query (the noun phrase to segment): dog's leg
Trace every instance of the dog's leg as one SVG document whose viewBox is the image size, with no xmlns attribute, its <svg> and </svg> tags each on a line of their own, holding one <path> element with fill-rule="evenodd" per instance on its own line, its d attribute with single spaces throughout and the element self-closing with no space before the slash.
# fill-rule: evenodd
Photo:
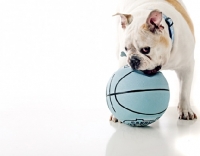
<svg viewBox="0 0 200 156">
<path fill-rule="evenodd" d="M 192 64 L 187 66 L 188 67 L 183 68 L 180 70 L 176 70 L 176 72 L 180 82 L 180 94 L 178 107 L 179 115 L 179 119 L 186 120 L 190 120 L 197 119 L 197 117 L 196 115 L 191 108 L 190 103 L 190 97 L 192 81 L 193 79 L 194 63 L 190 63 Z"/>
<path fill-rule="evenodd" d="M 117 122 L 118 122 L 118 119 L 114 117 L 116 116 L 112 115 L 110 117 L 110 121 Z"/>
</svg>

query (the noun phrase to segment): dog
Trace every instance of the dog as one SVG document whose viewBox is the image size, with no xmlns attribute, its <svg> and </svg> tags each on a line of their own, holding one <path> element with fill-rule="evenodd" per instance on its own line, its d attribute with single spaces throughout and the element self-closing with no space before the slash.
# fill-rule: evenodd
<svg viewBox="0 0 200 156">
<path fill-rule="evenodd" d="M 194 68 L 194 54 L 195 40 L 193 24 L 182 1 L 180 0 L 121 0 L 118 5 L 116 12 L 113 16 L 117 19 L 117 35 L 116 40 L 117 46 L 116 50 L 119 63 L 119 68 L 127 64 L 131 66 L 134 69 L 143 71 L 145 74 L 150 75 L 156 74 L 160 70 L 174 70 L 176 73 L 180 82 L 180 91 L 178 107 L 179 119 L 186 120 L 192 120 L 197 119 L 197 115 L 192 111 L 190 104 L 190 97 Z M 114 122 L 119 120 L 112 115 L 111 114 L 110 120 Z M 123 52 L 127 56 L 125 58 Z"/>
</svg>

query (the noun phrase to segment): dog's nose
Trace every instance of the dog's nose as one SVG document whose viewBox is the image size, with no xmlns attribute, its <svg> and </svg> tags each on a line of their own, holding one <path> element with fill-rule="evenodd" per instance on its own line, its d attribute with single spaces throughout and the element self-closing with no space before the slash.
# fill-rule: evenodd
<svg viewBox="0 0 200 156">
<path fill-rule="evenodd" d="M 129 63 L 132 68 L 134 69 L 138 69 L 140 64 L 140 59 L 136 56 L 131 56 L 130 61 Z"/>
</svg>

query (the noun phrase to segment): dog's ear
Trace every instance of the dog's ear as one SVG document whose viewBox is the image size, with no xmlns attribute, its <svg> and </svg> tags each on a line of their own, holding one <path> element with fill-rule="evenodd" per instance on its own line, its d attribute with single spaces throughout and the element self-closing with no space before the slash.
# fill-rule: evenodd
<svg viewBox="0 0 200 156">
<path fill-rule="evenodd" d="M 158 30 L 159 31 L 161 31 L 165 28 L 160 24 L 162 20 L 162 12 L 161 12 L 158 10 L 154 10 L 152 11 L 151 11 L 146 21 L 146 23 L 148 26 L 149 30 L 153 33 L 154 33 Z"/>
<path fill-rule="evenodd" d="M 120 15 L 121 19 L 121 25 L 123 29 L 125 29 L 127 25 L 131 24 L 131 23 L 133 20 L 133 18 L 131 14 L 124 14 L 118 13 L 112 16 Z"/>
</svg>

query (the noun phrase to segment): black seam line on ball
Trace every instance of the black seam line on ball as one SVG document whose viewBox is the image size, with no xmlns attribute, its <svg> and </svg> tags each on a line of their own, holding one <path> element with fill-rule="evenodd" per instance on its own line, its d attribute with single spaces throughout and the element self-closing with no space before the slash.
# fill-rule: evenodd
<svg viewBox="0 0 200 156">
<path fill-rule="evenodd" d="M 137 114 L 150 115 L 155 115 L 160 114 L 166 111 L 167 108 L 164 110 L 160 112 L 151 114 L 147 113 L 145 113 L 134 111 L 128 108 L 127 108 L 120 104 L 118 100 L 116 95 L 115 94 L 115 98 L 117 102 L 121 107 L 130 111 Z"/>
<path fill-rule="evenodd" d="M 129 93 L 133 93 L 137 92 L 135 93 L 140 92 L 153 91 L 169 91 L 169 89 L 146 89 L 142 90 L 133 90 L 122 92 L 112 93 L 107 95 L 107 96 L 111 96 L 116 95 Z"/>
<path fill-rule="evenodd" d="M 108 97 L 106 97 L 107 105 L 108 109 L 109 108 L 109 104 L 108 101 L 109 103 Z M 109 86 L 107 84 L 106 91 L 106 96 L 108 93 L 108 88 Z M 110 94 L 110 91 L 109 92 Z M 110 100 L 110 97 L 109 98 Z"/>
<path fill-rule="evenodd" d="M 135 71 L 132 71 L 128 73 L 120 79 L 117 83 L 115 87 L 114 93 L 116 93 L 116 90 L 118 85 L 120 81 L 133 72 Z"/>
<path fill-rule="evenodd" d="M 111 79 L 110 85 L 109 88 L 109 95 L 111 90 L 111 86 L 114 76 L 116 75 L 114 74 Z M 109 97 L 112 108 L 115 113 L 116 111 L 114 108 L 111 98 L 111 96 Z"/>
</svg>

